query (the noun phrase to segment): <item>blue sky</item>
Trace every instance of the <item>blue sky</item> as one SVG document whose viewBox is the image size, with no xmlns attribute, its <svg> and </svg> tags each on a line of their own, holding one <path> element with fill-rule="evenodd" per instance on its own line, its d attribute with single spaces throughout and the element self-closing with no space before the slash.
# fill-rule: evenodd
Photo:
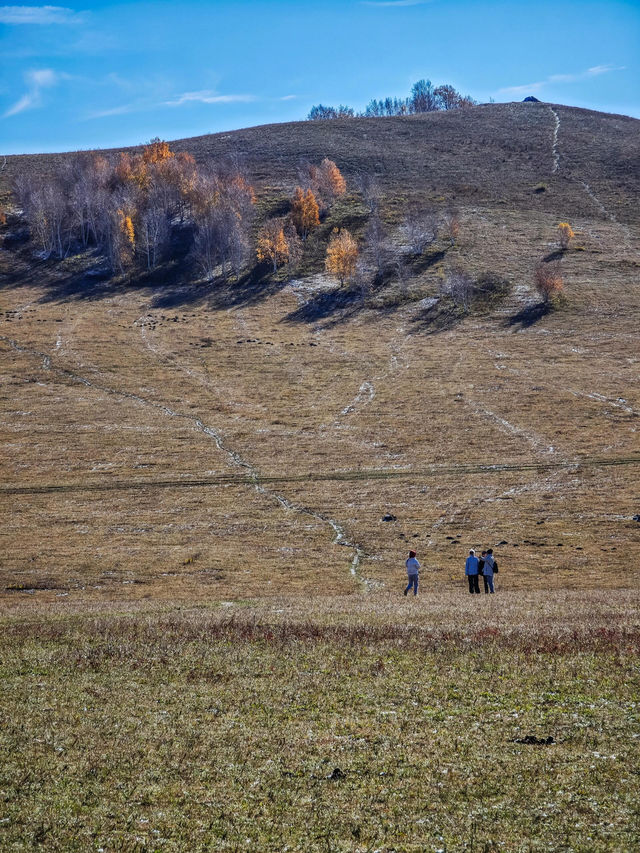
<svg viewBox="0 0 640 853">
<path fill-rule="evenodd" d="M 0 153 L 26 153 L 120 146 L 145 142 L 156 136 L 171 139 L 305 117 L 313 104 L 347 104 L 361 110 L 372 97 L 406 96 L 415 80 L 429 78 L 437 85 L 447 83 L 483 102 L 521 100 L 529 93 L 548 101 L 640 117 L 640 2 L 573 2 L 474 2 L 467 0 L 327 0 L 323 2 L 292 2 L 288 0 L 185 0 L 181 2 L 105 2 L 66 6 L 0 6 Z"/>
</svg>

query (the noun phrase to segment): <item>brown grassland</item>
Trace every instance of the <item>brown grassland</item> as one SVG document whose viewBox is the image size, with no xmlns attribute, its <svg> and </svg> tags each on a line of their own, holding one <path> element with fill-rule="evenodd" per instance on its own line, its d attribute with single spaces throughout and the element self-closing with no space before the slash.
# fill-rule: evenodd
<svg viewBox="0 0 640 853">
<path fill-rule="evenodd" d="M 640 167 L 637 120 L 542 104 L 513 104 L 413 117 L 278 125 L 172 143 L 203 161 L 233 152 L 243 155 L 258 196 L 258 219 L 281 213 L 295 183 L 299 158 L 336 160 L 349 189 L 307 241 L 301 267 L 271 276 L 256 270 L 228 284 L 200 280 L 185 260 L 144 275 L 109 277 L 91 251 L 59 261 L 39 259 L 30 243 L 12 239 L 21 226 L 19 211 L 10 209 L 0 254 L 1 623 L 0 850 L 567 850 L 632 850 L 638 841 L 640 585 L 640 363 Z M 441 236 L 413 263 L 406 281 L 391 276 L 365 292 L 333 281 L 324 273 L 324 248 L 333 227 L 346 226 L 362 241 L 368 215 L 356 181 L 364 174 L 377 176 L 384 222 L 398 245 L 406 202 L 459 210 L 460 232 L 455 242 Z M 510 292 L 463 315 L 439 298 L 441 283 L 452 268 L 507 279 Z M 469 597 L 462 572 L 467 549 L 490 546 L 499 560 L 496 596 Z M 565 296 L 554 310 L 540 304 L 533 285 L 537 262 L 561 257 Z M 20 170 L 45 175 L 59 155 L 11 157 L 0 176 L 3 199 Z M 405 552 L 412 547 L 422 563 L 421 595 L 415 600 L 402 597 Z M 567 251 L 557 249 L 557 223 L 569 221 L 576 235 Z"/>
</svg>

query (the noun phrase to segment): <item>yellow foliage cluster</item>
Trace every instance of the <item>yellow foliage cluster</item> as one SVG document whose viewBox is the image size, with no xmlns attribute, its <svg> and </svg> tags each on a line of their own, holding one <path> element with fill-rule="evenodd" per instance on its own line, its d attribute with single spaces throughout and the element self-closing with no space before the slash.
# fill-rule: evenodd
<svg viewBox="0 0 640 853">
<path fill-rule="evenodd" d="M 4 210 L 0 208 L 0 224 L 1 226 L 6 225 L 7 219 L 6 214 Z"/>
<path fill-rule="evenodd" d="M 328 185 L 331 189 L 334 196 L 342 196 L 346 191 L 346 182 L 335 162 L 334 162 L 326 158 L 321 162 L 321 168 L 323 171 Z"/>
<path fill-rule="evenodd" d="M 144 163 L 149 164 L 161 162 L 174 157 L 174 153 L 170 149 L 168 143 L 159 139 L 155 139 L 143 148 L 142 159 Z"/>
<path fill-rule="evenodd" d="M 285 263 L 289 260 L 289 245 L 284 232 L 284 226 L 281 220 L 271 220 L 264 225 L 260 230 L 258 234 L 256 252 L 257 257 L 260 262 L 269 261 L 273 266 L 274 273 L 277 267 Z"/>
<path fill-rule="evenodd" d="M 337 197 L 342 196 L 346 191 L 346 182 L 335 162 L 326 158 L 321 161 L 320 166 L 312 165 L 309 166 L 309 179 L 314 193 L 318 196 L 327 204 L 331 202 Z"/>
<path fill-rule="evenodd" d="M 148 188 L 150 180 L 147 164 L 142 157 L 138 155 L 133 157 L 128 152 L 121 152 L 119 161 L 114 172 L 116 180 L 122 184 L 133 183 L 143 190 Z"/>
<path fill-rule="evenodd" d="M 162 172 L 167 178 L 171 179 L 175 170 L 169 171 L 166 166 L 174 160 L 174 154 L 170 149 L 168 143 L 161 140 L 155 140 L 144 147 L 141 154 L 132 155 L 127 152 L 121 152 L 119 162 L 115 170 L 115 177 L 121 184 L 133 183 L 143 190 L 147 190 L 150 186 L 152 178 L 152 169 L 155 168 Z M 188 171 L 190 167 L 196 165 L 194 160 L 189 154 L 179 154 L 175 159 L 175 165 L 178 166 L 176 179 L 182 169 Z"/>
<path fill-rule="evenodd" d="M 133 250 L 135 247 L 135 234 L 134 227 L 131 215 L 126 214 L 123 210 L 118 210 L 118 214 L 120 219 L 120 224 L 122 233 L 128 243 Z"/>
<path fill-rule="evenodd" d="M 358 248 L 356 242 L 348 230 L 344 229 L 338 233 L 333 235 L 328 246 L 325 261 L 325 267 L 328 273 L 335 276 L 339 279 L 341 285 L 354 275 L 358 258 Z"/>
<path fill-rule="evenodd" d="M 559 238 L 560 245 L 562 249 L 566 249 L 569 247 L 571 240 L 575 237 L 575 233 L 569 223 L 565 222 L 561 222 L 558 226 Z"/>
<path fill-rule="evenodd" d="M 304 240 L 308 234 L 310 229 L 320 224 L 319 213 L 319 207 L 315 196 L 311 188 L 303 191 L 301 187 L 297 187 L 291 202 L 291 219 L 296 229 L 302 236 Z"/>
</svg>

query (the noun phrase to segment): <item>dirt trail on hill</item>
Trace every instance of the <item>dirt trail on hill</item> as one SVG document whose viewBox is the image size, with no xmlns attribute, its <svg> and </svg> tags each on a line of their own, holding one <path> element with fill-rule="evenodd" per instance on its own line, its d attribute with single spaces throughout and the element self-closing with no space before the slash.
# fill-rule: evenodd
<svg viewBox="0 0 640 853">
<path fill-rule="evenodd" d="M 569 179 L 578 184 L 579 184 L 603 217 L 619 227 L 624 234 L 624 242 L 627 248 L 636 254 L 640 254 L 634 242 L 634 237 L 629 226 L 619 221 L 615 214 L 605 206 L 587 181 L 568 175 Z M 553 160 L 552 175 L 558 171 L 560 163 L 560 153 L 558 149 L 561 121 L 557 111 L 551 105 L 549 109 L 553 115 L 555 120 L 552 143 L 552 154 Z M 562 156 L 566 159 L 570 156 L 564 151 Z"/>
<path fill-rule="evenodd" d="M 285 510 L 307 516 L 331 527 L 334 534 L 333 544 L 349 547 L 353 552 L 350 567 L 351 576 L 367 591 L 372 587 L 373 583 L 361 574 L 362 561 L 368 556 L 359 542 L 351 541 L 342 525 L 333 518 L 303 506 L 293 503 L 281 494 L 265 487 L 261 481 L 258 469 L 237 452 L 228 446 L 219 430 L 206 424 L 196 415 L 189 415 L 131 392 L 96 383 L 79 374 L 65 368 L 52 366 L 50 355 L 29 348 L 4 335 L 0 335 L 0 339 L 16 351 L 41 359 L 44 369 L 103 393 L 125 398 L 158 411 L 170 417 L 191 421 L 195 428 L 214 441 L 217 449 L 228 456 L 234 465 L 246 472 L 244 482 L 250 483 L 260 495 L 276 501 Z M 157 358 L 163 357 L 159 350 L 153 348 L 145 341 Z M 193 372 L 186 370 L 194 378 L 199 378 Z M 173 367 L 180 369 L 180 365 L 172 363 Z M 171 481 L 165 481 L 165 485 L 170 485 Z M 136 487 L 144 487 L 142 483 Z"/>
<path fill-rule="evenodd" d="M 557 149 L 558 139 L 558 135 L 560 128 L 560 119 L 556 111 L 550 106 L 550 110 L 554 117 L 555 124 L 554 125 L 552 140 L 552 155 L 553 163 L 551 173 L 556 173 L 559 167 L 559 154 Z"/>
<path fill-rule="evenodd" d="M 161 403 L 158 403 L 134 393 L 100 384 L 65 368 L 53 366 L 49 355 L 22 345 L 17 341 L 1 334 L 0 339 L 16 351 L 42 360 L 43 368 L 65 378 L 82 384 L 102 393 L 128 399 L 173 418 L 181 419 L 191 422 L 197 430 L 214 440 L 217 449 L 228 456 L 233 464 L 246 472 L 243 482 L 251 484 L 259 494 L 275 501 L 285 510 L 307 516 L 331 527 L 334 534 L 334 543 L 350 548 L 354 553 L 349 566 L 351 574 L 366 592 L 372 584 L 361 575 L 361 566 L 366 553 L 360 544 L 349 539 L 343 526 L 335 519 L 290 501 L 283 495 L 265 487 L 261 481 L 258 469 L 238 453 L 227 445 L 221 433 L 214 427 L 207 425 L 197 416 L 179 412 Z M 171 481 L 164 481 L 164 485 L 170 485 Z M 147 486 L 138 482 L 137 487 Z M 157 351 L 155 357 L 161 357 Z"/>
</svg>

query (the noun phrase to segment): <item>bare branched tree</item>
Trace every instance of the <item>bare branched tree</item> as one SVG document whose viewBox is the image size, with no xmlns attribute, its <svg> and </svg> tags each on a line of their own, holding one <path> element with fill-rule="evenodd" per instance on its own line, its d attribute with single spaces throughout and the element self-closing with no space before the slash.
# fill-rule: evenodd
<svg viewBox="0 0 640 853">
<path fill-rule="evenodd" d="M 458 306 L 462 308 L 465 313 L 469 312 L 473 290 L 474 283 L 472 277 L 462 269 L 457 268 L 450 271 L 442 284 L 440 289 L 442 294 L 450 296 L 454 303 Z"/>
<path fill-rule="evenodd" d="M 388 262 L 389 258 L 389 248 L 387 244 L 387 232 L 376 209 L 371 215 L 365 235 L 365 254 L 378 275 L 382 273 L 385 266 Z"/>
<path fill-rule="evenodd" d="M 422 209 L 414 205 L 409 207 L 403 222 L 402 229 L 406 238 L 409 250 L 414 254 L 419 255 L 423 253 L 427 247 L 433 243 L 438 234 L 438 219 L 435 211 L 429 208 Z"/>
</svg>

